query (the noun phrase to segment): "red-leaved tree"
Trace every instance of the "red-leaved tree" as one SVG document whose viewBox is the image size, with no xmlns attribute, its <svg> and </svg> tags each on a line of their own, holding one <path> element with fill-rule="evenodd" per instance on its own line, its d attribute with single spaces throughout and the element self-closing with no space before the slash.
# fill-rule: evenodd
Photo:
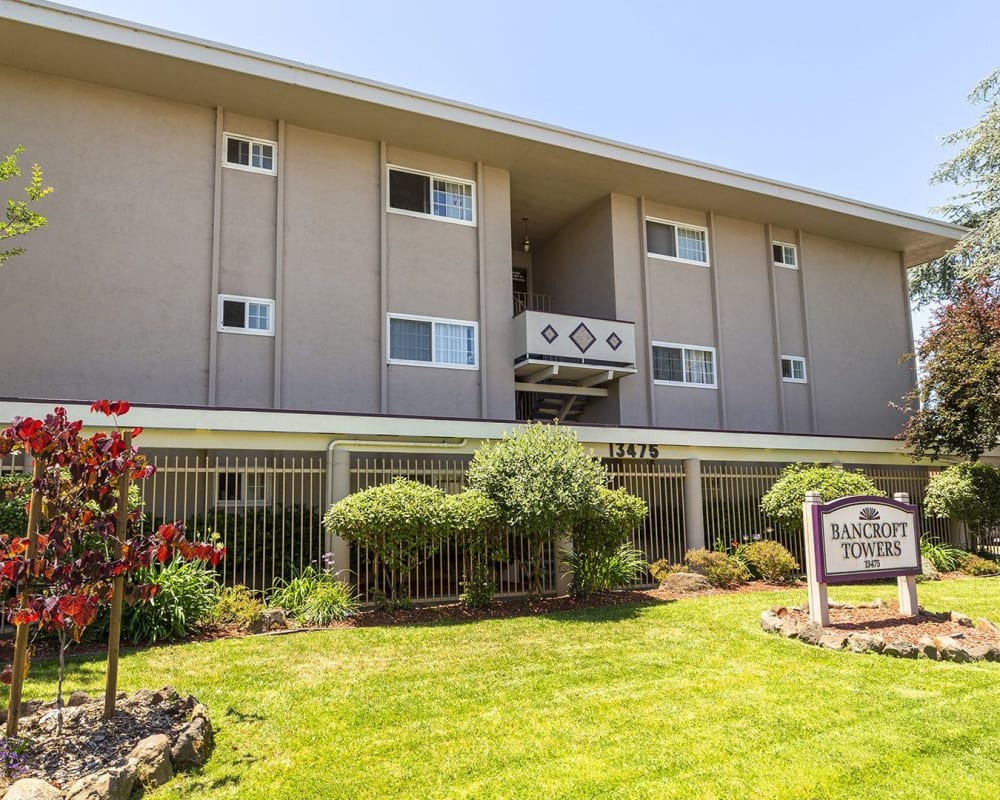
<svg viewBox="0 0 1000 800">
<path fill-rule="evenodd" d="M 64 666 L 63 655 L 69 642 L 77 640 L 96 617 L 101 606 L 112 601 L 116 593 L 130 603 L 148 600 L 158 587 L 127 584 L 126 578 L 155 561 L 163 563 L 176 552 L 188 559 L 205 560 L 216 566 L 225 550 L 210 544 L 188 542 L 181 524 L 167 524 L 150 533 L 143 530 L 141 509 L 128 507 L 128 482 L 147 478 L 154 470 L 130 443 L 142 430 L 100 432 L 88 437 L 81 436 L 82 421 L 70 421 L 64 408 L 57 408 L 43 419 L 16 418 L 0 434 L 0 457 L 19 452 L 34 460 L 28 528 L 21 536 L 6 530 L 0 536 L 0 587 L 10 594 L 5 611 L 17 628 L 14 663 L 0 673 L 0 681 L 11 684 L 7 736 L 16 735 L 21 687 L 26 673 L 27 632 L 31 625 L 56 634 L 60 642 L 59 691 L 61 695 Z M 130 409 L 126 401 L 95 401 L 90 411 L 104 413 L 116 420 Z M 112 643 L 115 659 L 118 650 L 116 638 Z M 118 635 L 113 617 L 112 637 Z M 113 714 L 113 701 L 106 714 Z"/>
</svg>

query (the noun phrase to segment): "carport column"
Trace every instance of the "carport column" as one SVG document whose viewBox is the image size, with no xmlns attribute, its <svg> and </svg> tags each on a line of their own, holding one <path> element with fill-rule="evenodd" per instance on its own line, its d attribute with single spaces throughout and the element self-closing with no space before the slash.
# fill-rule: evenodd
<svg viewBox="0 0 1000 800">
<path fill-rule="evenodd" d="M 700 549 L 705 547 L 705 536 L 703 502 L 701 464 L 700 459 L 696 458 L 683 459 L 684 479 L 684 510 L 686 550 Z"/>
<path fill-rule="evenodd" d="M 348 496 L 351 488 L 350 459 L 350 452 L 343 449 L 335 449 L 333 453 L 332 466 L 332 475 L 329 482 L 330 490 L 330 505 Z M 325 535 L 325 551 L 333 554 L 336 571 L 350 569 L 350 547 L 348 542 L 328 532 Z"/>
</svg>

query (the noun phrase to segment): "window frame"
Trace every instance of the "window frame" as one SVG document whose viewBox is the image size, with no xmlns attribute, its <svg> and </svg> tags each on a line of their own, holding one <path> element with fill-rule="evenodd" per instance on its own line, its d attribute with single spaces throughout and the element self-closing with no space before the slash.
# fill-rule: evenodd
<svg viewBox="0 0 1000 800">
<path fill-rule="evenodd" d="M 707 268 L 711 266 L 711 256 L 709 242 L 709 231 L 708 227 L 648 216 L 644 219 L 644 224 L 651 223 L 674 227 L 674 246 L 675 252 L 679 252 L 678 229 L 682 228 L 703 233 L 705 238 L 704 242 L 705 248 L 705 260 L 701 261 L 675 256 L 661 254 L 650 251 L 647 233 L 646 237 L 647 257 L 655 259 L 699 266 Z"/>
<path fill-rule="evenodd" d="M 222 167 L 266 175 L 277 175 L 278 157 L 278 143 L 271 140 L 229 132 L 223 132 L 222 161 Z M 266 169 L 228 161 L 228 143 L 232 139 L 248 142 L 251 147 L 255 144 L 272 146 L 272 169 Z M 252 159 L 252 148 L 251 150 L 251 161 Z"/>
<path fill-rule="evenodd" d="M 653 385 L 676 386 L 690 388 L 718 389 L 718 382 L 719 378 L 718 369 L 717 348 L 713 346 L 694 345 L 672 342 L 652 341 L 650 350 Z M 665 348 L 680 349 L 682 353 L 682 362 L 685 378 L 688 372 L 687 353 L 691 351 L 706 352 L 711 352 L 714 382 L 710 384 L 691 381 L 674 381 L 663 379 L 656 379 L 655 374 L 655 355 L 652 351 L 656 348 Z"/>
<path fill-rule="evenodd" d="M 386 358 L 388 364 L 464 370 L 469 371 L 478 371 L 480 358 L 479 324 L 475 321 L 398 313 L 389 312 L 386 316 Z M 391 354 L 392 348 L 391 329 L 391 322 L 394 319 L 431 323 L 431 360 L 427 361 L 393 358 Z M 436 341 L 435 328 L 436 324 L 458 325 L 473 328 L 474 364 L 458 364 L 436 361 Z"/>
<path fill-rule="evenodd" d="M 804 384 L 808 383 L 808 375 L 805 357 L 799 356 L 786 355 L 782 354 L 779 360 L 779 366 L 781 369 L 781 376 L 782 382 Z M 791 370 L 793 377 L 785 377 L 784 372 L 784 363 L 787 359 L 792 365 Z M 802 368 L 802 378 L 794 378 L 794 362 L 800 363 Z"/>
<path fill-rule="evenodd" d="M 790 248 L 793 254 L 794 259 L 794 263 L 790 264 L 782 261 L 773 260 L 774 266 L 782 267 L 788 269 L 798 270 L 799 268 L 797 249 L 796 244 L 774 240 L 772 243 L 772 260 L 774 247 Z M 784 248 L 782 252 L 784 258 Z"/>
<path fill-rule="evenodd" d="M 218 298 L 217 315 L 218 313 L 217 328 L 218 332 L 275 337 L 275 303 L 274 299 L 225 294 L 219 293 Z M 266 330 L 253 328 L 228 326 L 224 324 L 224 305 L 226 301 L 235 302 L 243 302 L 245 307 L 244 318 L 245 322 L 249 323 L 249 307 L 250 303 L 269 306 L 268 320 L 269 325 Z"/>
<path fill-rule="evenodd" d="M 385 203 L 386 213 L 396 214 L 425 219 L 431 219 L 471 227 L 476 227 L 478 214 L 476 181 L 468 179 L 415 169 L 387 163 L 385 178 Z M 400 172 L 427 177 L 430 182 L 430 202 L 431 210 L 427 212 L 422 212 L 406 209 L 396 208 L 391 205 L 391 196 L 390 175 L 392 171 Z M 466 185 L 470 188 L 471 214 L 471 220 L 462 219 L 434 214 L 433 209 L 433 184 L 434 180 L 438 180 Z"/>
<path fill-rule="evenodd" d="M 260 508 L 267 507 L 271 502 L 271 483 L 268 472 L 264 470 L 248 470 L 219 468 L 215 470 L 214 489 L 215 507 L 222 508 Z M 240 480 L 239 491 L 240 497 L 233 499 L 221 499 L 219 495 L 221 484 L 221 476 L 230 474 L 237 476 Z M 262 497 L 249 500 L 246 496 L 246 482 L 245 477 L 252 475 L 263 481 L 263 488 Z"/>
</svg>

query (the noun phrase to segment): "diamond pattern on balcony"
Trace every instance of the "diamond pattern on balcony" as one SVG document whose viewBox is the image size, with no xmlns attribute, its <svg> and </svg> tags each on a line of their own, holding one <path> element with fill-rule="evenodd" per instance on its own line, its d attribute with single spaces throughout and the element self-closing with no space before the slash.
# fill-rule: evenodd
<svg viewBox="0 0 1000 800">
<path fill-rule="evenodd" d="M 589 348 L 593 345 L 596 340 L 595 336 L 585 324 L 581 322 L 569 336 L 572 341 L 582 353 L 586 353 Z"/>
<path fill-rule="evenodd" d="M 547 325 L 541 332 L 542 337 L 551 345 L 559 335 L 557 331 L 550 325 Z"/>
<path fill-rule="evenodd" d="M 623 344 L 623 340 L 614 332 L 612 332 L 605 341 L 610 346 L 613 351 L 617 351 L 618 348 Z"/>
</svg>

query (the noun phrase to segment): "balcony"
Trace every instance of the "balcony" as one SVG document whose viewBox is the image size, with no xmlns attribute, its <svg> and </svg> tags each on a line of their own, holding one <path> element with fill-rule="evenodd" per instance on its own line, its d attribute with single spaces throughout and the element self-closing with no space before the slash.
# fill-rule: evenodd
<svg viewBox="0 0 1000 800">
<path fill-rule="evenodd" d="M 514 318 L 514 352 L 515 388 L 520 391 L 602 396 L 607 394 L 607 389 L 598 387 L 635 372 L 635 342 L 634 323 L 630 322 L 528 310 L 524 310 Z"/>
</svg>

